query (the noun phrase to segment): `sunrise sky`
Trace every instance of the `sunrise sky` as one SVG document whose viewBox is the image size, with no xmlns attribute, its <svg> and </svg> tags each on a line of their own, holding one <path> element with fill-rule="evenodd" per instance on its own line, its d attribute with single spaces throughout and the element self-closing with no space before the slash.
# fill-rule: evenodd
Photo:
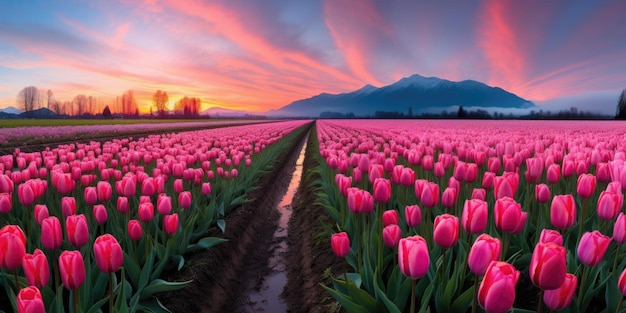
<svg viewBox="0 0 626 313">
<path fill-rule="evenodd" d="M 54 92 L 56 100 L 70 100 L 79 93 L 108 101 L 130 89 L 134 90 L 143 111 L 148 111 L 151 96 L 158 88 L 167 91 L 172 101 L 184 96 L 201 97 L 204 109 L 214 106 L 260 112 L 281 107 L 293 101 L 325 92 L 336 93 L 352 91 L 368 83 L 377 86 L 386 85 L 413 74 L 456 80 L 472 79 L 503 88 L 537 104 L 549 107 L 577 106 L 585 110 L 614 113 L 620 91 L 626 87 L 626 1 L 617 0 L 543 1 L 473 1 L 277 0 L 235 0 L 213 1 L 188 0 L 16 1 L 0 1 L 0 107 L 16 106 L 16 94 L 29 84 Z"/>
</svg>

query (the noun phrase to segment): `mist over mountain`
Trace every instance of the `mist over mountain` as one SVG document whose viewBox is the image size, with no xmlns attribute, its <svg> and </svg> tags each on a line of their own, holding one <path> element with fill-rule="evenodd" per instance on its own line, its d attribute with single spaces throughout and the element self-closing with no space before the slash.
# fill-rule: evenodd
<svg viewBox="0 0 626 313">
<path fill-rule="evenodd" d="M 456 108 L 459 106 L 490 109 L 527 109 L 535 107 L 533 103 L 498 87 L 493 87 L 477 81 L 469 80 L 455 82 L 435 77 L 424 77 L 416 74 L 402 79 L 394 83 L 380 88 L 371 85 L 367 85 L 355 91 L 341 94 L 332 94 L 324 93 L 305 99 L 295 101 L 277 110 L 267 111 L 267 116 L 303 116 L 316 117 L 325 112 L 333 112 L 345 114 L 352 113 L 357 116 L 373 116 L 377 111 L 400 112 L 407 114 L 410 108 L 414 116 L 423 113 L 435 113 Z"/>
</svg>

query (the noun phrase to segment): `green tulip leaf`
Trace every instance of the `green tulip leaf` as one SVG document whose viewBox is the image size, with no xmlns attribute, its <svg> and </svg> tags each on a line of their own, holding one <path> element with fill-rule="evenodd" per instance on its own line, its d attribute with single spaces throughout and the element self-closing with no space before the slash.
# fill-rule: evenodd
<svg viewBox="0 0 626 313">
<path fill-rule="evenodd" d="M 138 310 L 143 311 L 157 313 L 171 313 L 171 311 L 169 310 L 159 302 L 157 298 L 152 298 L 145 300 L 141 301 L 138 305 Z"/>
<path fill-rule="evenodd" d="M 400 309 L 388 298 L 385 292 L 380 286 L 383 284 L 380 276 L 377 270 L 375 273 L 376 280 L 375 278 L 374 282 L 374 286 L 377 298 L 381 299 L 387 309 L 390 313 L 401 313 Z"/>
<path fill-rule="evenodd" d="M 334 297 L 336 301 L 340 303 L 343 309 L 344 309 L 349 313 L 369 313 L 370 311 L 360 305 L 356 303 L 347 295 L 337 291 L 337 290 L 328 287 L 322 284 L 319 284 Z"/>
<path fill-rule="evenodd" d="M 219 219 L 218 221 L 217 219 L 217 224 L 218 228 L 223 232 L 221 233 L 225 233 L 225 230 L 226 224 L 224 219 Z"/>
<path fill-rule="evenodd" d="M 108 302 L 109 298 L 110 297 L 106 296 L 98 301 L 92 305 L 86 313 L 94 313 L 101 312 L 100 308 L 106 303 Z"/>
<path fill-rule="evenodd" d="M 215 237 L 205 237 L 201 239 L 196 243 L 187 246 L 186 253 L 202 249 L 207 249 L 218 244 L 228 241 L 229 240 L 221 238 Z"/>
<path fill-rule="evenodd" d="M 450 308 L 451 312 L 460 312 L 458 313 L 466 312 L 471 305 L 472 303 L 474 292 L 474 286 L 473 286 L 463 292 L 452 304 Z"/>
<path fill-rule="evenodd" d="M 153 295 L 161 292 L 178 290 L 184 288 L 190 284 L 192 280 L 180 282 L 171 282 L 165 281 L 161 279 L 157 279 L 152 281 L 148 286 L 141 291 L 141 295 L 140 297 L 144 299 Z"/>
</svg>

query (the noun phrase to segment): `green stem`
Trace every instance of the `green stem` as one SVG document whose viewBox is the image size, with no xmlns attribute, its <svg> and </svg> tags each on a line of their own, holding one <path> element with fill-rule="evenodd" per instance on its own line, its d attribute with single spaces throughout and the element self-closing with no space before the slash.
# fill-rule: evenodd
<svg viewBox="0 0 626 313">
<path fill-rule="evenodd" d="M 506 261 L 506 256 L 508 248 L 509 242 L 509 237 L 508 233 L 504 232 L 502 234 L 503 239 L 502 242 L 502 248 L 501 253 L 502 251 L 501 257 L 501 261 Z"/>
<path fill-rule="evenodd" d="M 72 294 L 73 298 L 72 305 L 73 310 L 72 311 L 73 313 L 77 313 L 77 309 L 79 300 L 79 288 L 72 290 Z"/>
<path fill-rule="evenodd" d="M 479 276 L 475 276 L 474 289 L 474 294 L 472 304 L 472 313 L 476 313 L 477 307 L 477 299 L 479 283 Z"/>
<path fill-rule="evenodd" d="M 113 280 L 114 273 L 113 272 L 109 274 L 109 312 L 112 313 L 114 312 L 113 290 L 114 289 Z"/>
<path fill-rule="evenodd" d="M 543 304 L 544 304 L 543 300 L 544 290 L 541 290 L 539 293 L 538 298 L 539 296 L 538 301 L 537 312 L 540 313 L 544 312 L 543 311 Z"/>
<path fill-rule="evenodd" d="M 18 279 L 17 269 L 15 269 L 14 272 L 14 277 L 16 290 L 16 294 L 19 293 L 20 289 L 21 289 Z"/>
<path fill-rule="evenodd" d="M 579 221 L 579 230 L 578 237 L 580 241 L 580 239 L 582 235 L 584 221 L 586 220 L 586 210 L 588 198 L 583 198 L 582 203 L 581 215 Z"/>
<path fill-rule="evenodd" d="M 415 297 L 416 281 L 414 278 L 412 281 L 411 299 L 410 313 L 414 313 L 415 311 Z"/>
<path fill-rule="evenodd" d="M 612 272 L 616 272 L 615 271 L 617 267 L 618 259 L 620 252 L 621 246 L 622 245 L 618 243 L 618 245 L 616 253 L 614 260 L 612 271 Z"/>
<path fill-rule="evenodd" d="M 446 249 L 443 251 L 442 258 L 442 269 L 441 273 L 442 277 L 442 283 L 445 282 L 446 282 L 446 254 L 448 249 Z"/>
<path fill-rule="evenodd" d="M 362 268 L 362 261 L 361 240 L 361 226 L 362 218 L 361 214 L 357 214 L 357 253 L 358 261 L 357 259 L 358 265 L 357 263 L 359 274 L 361 274 Z"/>
<path fill-rule="evenodd" d="M 55 285 L 53 289 L 54 291 L 60 285 L 59 270 L 58 259 L 57 255 L 56 250 L 52 252 L 53 254 L 53 259 L 54 261 L 52 262 L 53 266 L 54 276 L 55 281 Z"/>
<path fill-rule="evenodd" d="M 618 303 L 618 306 L 615 312 L 618 313 L 621 311 L 621 310 L 623 299 L 620 299 Z"/>
<path fill-rule="evenodd" d="M 587 270 L 587 266 L 583 265 L 583 269 L 581 278 L 581 282 L 579 287 L 578 300 L 578 306 L 580 310 L 584 312 L 585 310 L 581 307 L 583 302 L 582 299 L 584 291 L 584 286 L 586 278 Z"/>
</svg>

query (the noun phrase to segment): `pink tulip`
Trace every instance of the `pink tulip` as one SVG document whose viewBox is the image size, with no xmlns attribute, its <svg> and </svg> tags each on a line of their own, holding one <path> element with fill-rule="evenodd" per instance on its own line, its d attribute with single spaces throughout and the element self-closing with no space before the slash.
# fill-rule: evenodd
<svg viewBox="0 0 626 313">
<path fill-rule="evenodd" d="M 609 191 L 602 191 L 598 199 L 597 206 L 597 213 L 600 218 L 606 221 L 609 221 L 615 218 L 622 208 L 623 200 L 623 195 L 621 191 L 617 193 Z"/>
<path fill-rule="evenodd" d="M 405 217 L 406 223 L 408 227 L 414 227 L 420 224 L 421 220 L 421 211 L 419 206 L 417 205 L 407 205 L 409 206 L 405 206 Z"/>
<path fill-rule="evenodd" d="M 0 268 L 7 270 L 15 270 L 19 268 L 23 257 L 26 253 L 26 238 L 20 226 L 16 225 L 10 225 L 10 224 L 0 228 Z"/>
<path fill-rule="evenodd" d="M 76 213 L 76 201 L 74 197 L 63 197 L 61 200 L 62 213 L 64 217 L 66 217 L 77 214 Z"/>
<path fill-rule="evenodd" d="M 551 164 L 547 169 L 546 176 L 548 183 L 553 184 L 555 184 L 559 182 L 561 174 L 560 170 L 560 166 L 557 164 Z"/>
<path fill-rule="evenodd" d="M 32 286 L 28 286 L 20 290 L 17 296 L 17 313 L 45 313 L 45 308 L 42 297 L 41 293 L 37 287 Z"/>
<path fill-rule="evenodd" d="M 141 184 L 141 187 L 142 195 L 149 196 L 153 196 L 156 192 L 156 186 L 155 182 L 153 178 L 149 177 L 149 178 L 144 179 Z"/>
<path fill-rule="evenodd" d="M 494 209 L 494 213 L 495 227 L 502 231 L 510 233 L 514 233 L 520 224 L 522 220 L 522 214 L 521 205 L 511 198 L 507 197 L 504 197 L 497 200 L 496 201 Z"/>
<path fill-rule="evenodd" d="M 547 243 L 551 242 L 562 246 L 563 244 L 563 238 L 561 234 L 557 231 L 548 229 L 543 229 L 540 235 L 539 242 L 542 243 Z"/>
<path fill-rule="evenodd" d="M 141 239 L 142 233 L 142 228 L 141 223 L 137 220 L 130 220 L 127 225 L 127 231 L 130 238 L 134 241 Z"/>
<path fill-rule="evenodd" d="M 175 234 L 178 230 L 179 226 L 179 218 L 177 213 L 173 213 L 175 214 L 165 215 L 163 219 L 163 227 L 166 234 L 171 236 Z"/>
<path fill-rule="evenodd" d="M 97 193 L 97 197 L 99 201 L 104 202 L 109 201 L 112 197 L 112 188 L 109 182 L 103 181 L 99 181 L 97 184 L 96 189 Z"/>
<path fill-rule="evenodd" d="M 34 254 L 25 254 L 22 259 L 22 267 L 24 271 L 25 276 L 29 286 L 35 286 L 39 288 L 45 287 L 48 283 L 50 276 L 50 271 L 47 258 L 45 254 L 39 249 L 35 249 Z"/>
<path fill-rule="evenodd" d="M 611 181 L 610 171 L 610 167 L 608 163 L 598 163 L 596 169 L 596 177 L 598 181 L 603 183 L 607 183 Z"/>
<path fill-rule="evenodd" d="M 87 205 L 93 205 L 97 203 L 97 194 L 96 187 L 85 187 L 84 192 L 84 198 Z"/>
<path fill-rule="evenodd" d="M 354 213 L 364 213 L 368 214 L 372 212 L 374 208 L 374 197 L 368 192 L 355 187 L 348 188 L 348 194 L 347 201 L 349 210 Z"/>
<path fill-rule="evenodd" d="M 579 176 L 577 183 L 577 191 L 578 195 L 582 198 L 588 198 L 592 196 L 595 190 L 596 186 L 596 178 L 594 175 L 590 174 L 583 174 Z"/>
<path fill-rule="evenodd" d="M 453 171 L 453 177 L 460 182 L 465 181 L 465 179 L 467 168 L 467 163 L 460 161 L 458 161 L 455 165 Z"/>
<path fill-rule="evenodd" d="M 445 169 L 443 163 L 439 162 L 436 162 L 434 165 L 433 174 L 434 172 L 435 177 L 439 178 L 443 177 L 445 173 Z"/>
<path fill-rule="evenodd" d="M 148 202 L 144 203 L 141 203 L 138 208 L 138 213 L 140 220 L 144 222 L 148 222 L 151 221 L 154 216 L 154 207 L 152 203 Z"/>
<path fill-rule="evenodd" d="M 625 268 L 620 275 L 618 281 L 618 288 L 622 295 L 625 296 L 626 296 L 626 268 Z M 621 302 L 621 299 L 620 300 Z"/>
<path fill-rule="evenodd" d="M 430 259 L 426 241 L 419 234 L 414 236 L 400 239 L 398 247 L 398 265 L 402 273 L 407 277 L 413 279 L 418 279 L 424 276 L 428 271 L 430 264 Z"/>
<path fill-rule="evenodd" d="M 612 239 L 607 236 L 602 234 L 599 231 L 595 230 L 592 232 L 585 232 L 581 237 L 577 251 L 578 259 L 584 264 L 588 266 L 596 266 L 602 261 L 610 243 Z"/>
<path fill-rule="evenodd" d="M 527 158 L 526 161 L 528 177 L 528 182 L 531 183 L 537 183 L 540 179 L 542 175 L 543 171 L 544 164 L 542 159 L 540 158 Z"/>
<path fill-rule="evenodd" d="M 103 234 L 94 240 L 93 249 L 94 255 L 98 268 L 105 273 L 112 273 L 117 271 L 123 264 L 123 254 L 122 249 L 115 237 L 110 234 Z"/>
<path fill-rule="evenodd" d="M 422 192 L 422 191 L 424 188 L 424 187 L 428 182 L 427 180 L 423 179 L 417 179 L 414 183 L 414 190 L 417 200 L 420 200 Z"/>
<path fill-rule="evenodd" d="M 478 168 L 477 164 L 471 163 L 467 163 L 467 167 L 465 175 L 465 182 L 470 183 L 472 183 L 476 181 L 478 173 Z"/>
<path fill-rule="evenodd" d="M 99 205 L 94 205 L 93 210 L 93 215 L 97 223 L 97 224 L 101 225 L 107 222 L 108 216 L 107 210 L 105 206 L 101 204 L 97 204 Z"/>
<path fill-rule="evenodd" d="M 535 199 L 540 203 L 546 203 L 551 200 L 550 199 L 551 196 L 549 187 L 545 184 L 539 184 L 535 186 Z"/>
<path fill-rule="evenodd" d="M 211 194 L 211 190 L 212 190 L 210 181 L 205 183 L 202 183 L 201 190 L 202 194 L 206 196 Z"/>
<path fill-rule="evenodd" d="M 569 307 L 574 295 L 577 286 L 578 280 L 576 276 L 572 274 L 566 273 L 564 281 L 562 285 L 556 289 L 552 290 L 546 290 L 543 296 L 543 300 L 547 307 L 554 311 L 562 310 Z"/>
<path fill-rule="evenodd" d="M 40 227 L 44 218 L 46 218 L 49 216 L 49 212 L 47 206 L 44 204 L 36 204 L 34 208 L 34 215 L 35 219 Z"/>
<path fill-rule="evenodd" d="M 400 178 L 399 184 L 406 187 L 410 187 L 414 185 L 415 179 L 415 172 L 410 168 L 403 168 L 402 171 Z"/>
<path fill-rule="evenodd" d="M 387 210 L 383 212 L 382 216 L 382 220 L 383 226 L 393 225 L 391 224 L 397 225 L 399 220 L 398 213 L 396 210 Z"/>
<path fill-rule="evenodd" d="M 566 251 L 564 247 L 551 242 L 547 243 L 538 242 L 535 247 L 531 259 L 529 271 L 531 280 L 533 284 L 543 290 L 553 290 L 558 288 L 563 284 L 566 273 Z"/>
<path fill-rule="evenodd" d="M 344 259 L 348 254 L 350 250 L 350 241 L 347 232 L 341 232 L 331 235 L 331 247 L 335 255 Z"/>
<path fill-rule="evenodd" d="M 574 225 L 576 221 L 576 208 L 574 198 L 570 193 L 566 195 L 556 195 L 553 197 L 550 209 L 550 217 L 552 225 L 556 228 L 564 230 Z"/>
<path fill-rule="evenodd" d="M 167 215 L 171 213 L 172 209 L 171 197 L 164 194 L 161 194 L 157 199 L 157 210 L 159 214 L 163 215 Z"/>
<path fill-rule="evenodd" d="M 491 262 L 499 260 L 501 252 L 501 244 L 499 239 L 492 237 L 487 234 L 481 234 L 475 241 L 470 250 L 467 262 L 470 269 L 476 276 L 483 276 Z"/>
<path fill-rule="evenodd" d="M 613 240 L 614 240 L 619 244 L 623 244 L 626 240 L 626 214 L 625 216 L 623 212 L 620 212 L 614 225 L 613 232 Z"/>
<path fill-rule="evenodd" d="M 445 249 L 447 249 L 453 246 L 457 243 L 459 234 L 459 224 L 458 219 L 456 216 L 448 214 L 443 214 L 435 217 L 434 224 L 434 229 L 433 238 L 436 244 Z"/>
<path fill-rule="evenodd" d="M 59 259 L 59 270 L 63 285 L 69 290 L 73 290 L 78 288 L 84 283 L 86 274 L 84 260 L 79 250 L 75 250 L 73 251 L 64 251 L 60 254 Z"/>
<path fill-rule="evenodd" d="M 11 212 L 12 208 L 12 198 L 10 194 L 6 193 L 0 193 L 0 213 L 3 214 L 8 214 Z"/>
<path fill-rule="evenodd" d="M 458 193 L 456 188 L 447 187 L 444 191 L 441 198 L 442 202 L 442 204 L 444 207 L 449 209 L 453 207 L 456 201 L 457 195 Z"/>
<path fill-rule="evenodd" d="M 423 187 L 420 199 L 423 205 L 428 208 L 432 208 L 433 207 L 439 203 L 439 196 L 440 192 L 438 184 L 431 182 L 427 182 Z"/>
<path fill-rule="evenodd" d="M 390 200 L 391 196 L 391 182 L 387 179 L 381 178 L 377 178 L 374 183 L 373 187 L 374 193 L 373 191 L 374 200 L 379 203 L 386 203 Z"/>
<path fill-rule="evenodd" d="M 499 173 L 501 168 L 501 163 L 499 158 L 497 157 L 492 157 L 488 159 L 488 171 L 491 172 L 495 173 Z"/>
<path fill-rule="evenodd" d="M 191 192 L 187 191 L 182 191 L 184 192 L 179 193 L 178 202 L 180 207 L 186 209 L 190 208 L 192 204 L 192 197 Z"/>
<path fill-rule="evenodd" d="M 31 184 L 25 183 L 18 185 L 18 198 L 22 206 L 28 206 L 33 204 L 35 199 L 34 191 L 33 190 L 31 186 Z"/>
<path fill-rule="evenodd" d="M 396 247 L 398 244 L 402 236 L 402 232 L 400 228 L 397 224 L 391 224 L 384 227 L 382 232 L 383 242 L 387 247 L 392 248 Z"/>
<path fill-rule="evenodd" d="M 516 173 L 506 172 L 501 176 L 495 177 L 494 194 L 496 200 L 501 198 L 506 197 L 514 198 L 518 188 L 519 184 L 519 175 Z"/>
<path fill-rule="evenodd" d="M 373 185 L 376 179 L 379 178 L 384 178 L 384 169 L 383 165 L 379 164 L 370 164 L 370 167 L 368 171 L 368 178 L 371 184 Z"/>
<path fill-rule="evenodd" d="M 489 190 L 493 188 L 495 179 L 495 173 L 491 172 L 484 172 L 482 180 L 482 186 L 484 189 Z"/>
<path fill-rule="evenodd" d="M 486 228 L 488 220 L 488 207 L 487 202 L 482 200 L 477 199 L 465 200 L 461 219 L 463 227 L 465 231 L 471 234 L 479 234 L 483 232 Z"/>
<path fill-rule="evenodd" d="M 89 234 L 87 220 L 84 214 L 77 215 L 73 215 L 67 216 L 65 225 L 66 229 L 66 236 L 69 242 L 75 247 L 79 248 L 86 244 L 89 240 Z"/>
<path fill-rule="evenodd" d="M 485 276 L 480 285 L 477 296 L 479 304 L 488 312 L 507 312 L 513 305 L 515 298 L 515 290 L 520 274 L 513 266 L 505 262 L 500 262 L 492 261 L 488 267 Z"/>
<path fill-rule="evenodd" d="M 48 250 L 52 251 L 56 249 L 60 248 L 63 240 L 63 235 L 61 225 L 59 219 L 55 216 L 50 216 L 42 220 L 41 229 L 41 242 L 43 247 Z"/>
<path fill-rule="evenodd" d="M 477 199 L 485 201 L 486 199 L 486 190 L 482 188 L 474 188 L 472 191 L 471 199 Z"/>
</svg>

